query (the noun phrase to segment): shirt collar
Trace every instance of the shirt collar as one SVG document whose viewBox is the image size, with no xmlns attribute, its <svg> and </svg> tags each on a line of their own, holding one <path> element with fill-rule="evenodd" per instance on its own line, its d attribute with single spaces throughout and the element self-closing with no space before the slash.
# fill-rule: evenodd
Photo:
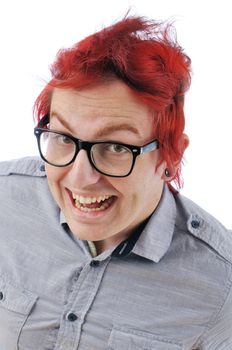
<svg viewBox="0 0 232 350">
<path fill-rule="evenodd" d="M 175 225 L 176 217 L 176 205 L 175 200 L 167 185 L 165 185 L 161 199 L 158 206 L 144 227 L 144 223 L 139 227 L 133 235 L 135 239 L 134 245 L 130 238 L 128 240 L 129 244 L 133 246 L 132 252 L 136 254 L 151 260 L 157 263 L 162 258 L 167 251 L 171 243 Z M 62 225 L 67 224 L 66 218 L 61 210 L 60 212 L 60 224 Z M 119 246 L 114 250 L 117 250 L 115 255 L 118 255 Z M 136 236 L 140 236 L 139 237 L 136 243 Z M 131 246 L 128 246 L 128 254 Z"/>
<path fill-rule="evenodd" d="M 61 210 L 60 211 L 60 224 L 62 225 L 67 224 L 67 221 L 65 216 Z"/>
<path fill-rule="evenodd" d="M 161 258 L 165 255 L 171 243 L 174 231 L 176 218 L 176 205 L 175 200 L 167 185 L 165 185 L 161 199 L 158 206 L 153 213 L 138 240 L 132 251 L 134 253 L 138 255 L 142 256 L 155 262 L 159 262 Z"/>
</svg>

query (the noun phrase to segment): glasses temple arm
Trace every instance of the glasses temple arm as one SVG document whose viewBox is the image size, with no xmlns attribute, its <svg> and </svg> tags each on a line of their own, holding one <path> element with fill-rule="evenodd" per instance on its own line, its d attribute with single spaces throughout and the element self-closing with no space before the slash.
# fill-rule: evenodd
<svg viewBox="0 0 232 350">
<path fill-rule="evenodd" d="M 159 148 L 159 144 L 158 140 L 156 140 L 152 142 L 142 147 L 141 146 L 140 153 L 140 154 L 147 153 L 151 151 L 155 150 Z"/>
<path fill-rule="evenodd" d="M 49 122 L 49 115 L 48 114 L 44 116 L 39 122 L 37 126 L 37 127 L 42 128 L 48 124 Z"/>
</svg>

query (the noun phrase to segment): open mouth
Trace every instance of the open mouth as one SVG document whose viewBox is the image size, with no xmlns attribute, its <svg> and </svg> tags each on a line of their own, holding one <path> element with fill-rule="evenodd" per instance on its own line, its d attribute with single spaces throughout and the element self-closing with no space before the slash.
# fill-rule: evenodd
<svg viewBox="0 0 232 350">
<path fill-rule="evenodd" d="M 107 195 L 96 197 L 85 197 L 79 196 L 73 193 L 72 192 L 72 197 L 74 201 L 75 206 L 80 210 L 84 212 L 92 212 L 103 211 L 110 207 L 116 197 L 114 196 Z"/>
</svg>

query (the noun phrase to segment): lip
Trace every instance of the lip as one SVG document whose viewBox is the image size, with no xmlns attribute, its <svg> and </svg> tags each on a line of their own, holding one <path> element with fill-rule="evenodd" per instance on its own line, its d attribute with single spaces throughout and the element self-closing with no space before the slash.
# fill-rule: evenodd
<svg viewBox="0 0 232 350">
<path fill-rule="evenodd" d="M 117 201 L 117 197 L 116 196 L 112 196 L 114 197 L 112 202 L 110 206 L 106 209 L 105 210 L 97 211 L 85 212 L 79 209 L 75 204 L 75 202 L 72 196 L 72 192 L 68 189 L 66 189 L 67 195 L 68 193 L 69 202 L 71 205 L 72 212 L 74 216 L 75 217 L 81 219 L 86 219 L 91 220 L 98 219 L 102 218 L 107 215 L 113 210 L 115 206 Z M 92 195 L 87 196 L 86 194 L 85 197 L 94 197 L 93 193 Z M 98 194 L 97 198 L 99 196 Z"/>
</svg>

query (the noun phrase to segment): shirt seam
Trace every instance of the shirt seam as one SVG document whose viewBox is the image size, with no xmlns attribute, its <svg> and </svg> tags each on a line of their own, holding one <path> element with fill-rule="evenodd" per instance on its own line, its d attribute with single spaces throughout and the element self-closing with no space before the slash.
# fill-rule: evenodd
<svg viewBox="0 0 232 350">
<path fill-rule="evenodd" d="M 178 233 L 187 234 L 191 236 L 195 239 L 199 241 L 203 244 L 208 247 L 208 249 L 212 251 L 217 257 L 222 259 L 225 263 L 231 267 L 232 267 L 232 260 L 228 259 L 227 254 L 226 255 L 221 252 L 220 251 L 217 244 L 212 244 L 212 242 L 208 240 L 204 239 L 205 238 L 201 235 L 203 234 L 195 234 L 192 232 L 186 227 L 186 232 L 185 229 L 177 226 Z M 214 230 L 215 234 L 218 234 L 218 230 L 216 230 L 212 227 L 210 225 L 210 229 L 211 228 Z"/>
<path fill-rule="evenodd" d="M 202 236 L 203 233 L 202 230 L 198 233 L 200 234 L 196 234 L 196 237 L 200 239 L 210 246 L 211 248 L 217 252 L 217 254 L 224 258 L 225 260 L 231 264 L 232 262 L 232 260 L 228 257 L 228 253 L 227 252 L 226 247 L 223 246 L 223 251 L 220 250 L 219 244 L 214 241 L 211 244 L 211 239 L 207 240 L 204 240 Z M 216 228 L 208 221 L 204 220 L 204 223 L 209 226 L 208 227 L 211 231 L 217 235 L 218 235 L 219 231 L 218 229 L 214 229 Z"/>
<path fill-rule="evenodd" d="M 208 322 L 205 326 L 206 329 L 205 330 L 199 337 L 196 343 L 197 346 L 204 345 L 202 344 L 207 345 L 207 339 L 206 337 L 208 332 L 214 327 L 217 322 L 221 312 L 223 309 L 229 297 L 232 287 L 232 266 L 230 266 L 230 274 L 227 283 L 226 291 L 225 295 L 225 299 L 222 301 L 221 305 L 218 306 L 217 311 L 214 312 L 212 316 Z M 205 340 L 204 338 L 205 336 Z"/>
</svg>

